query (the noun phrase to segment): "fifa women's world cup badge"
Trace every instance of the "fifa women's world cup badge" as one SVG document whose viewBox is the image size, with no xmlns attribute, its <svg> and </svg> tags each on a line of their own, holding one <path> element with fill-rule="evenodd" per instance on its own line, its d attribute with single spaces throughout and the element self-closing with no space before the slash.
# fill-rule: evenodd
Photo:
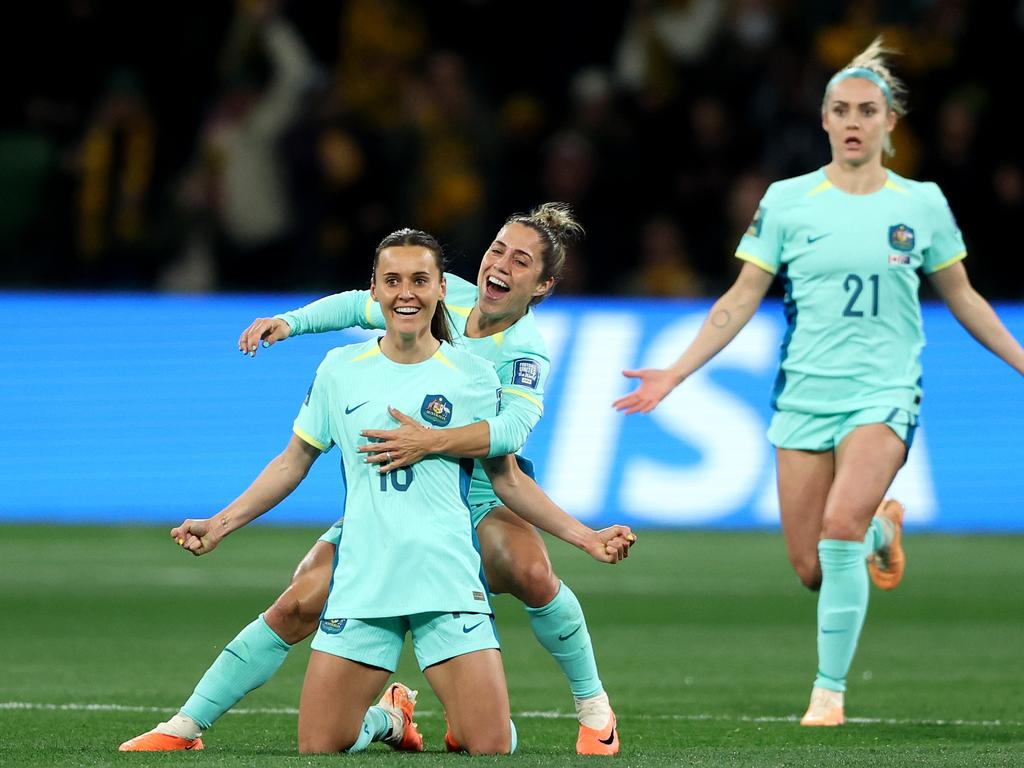
<svg viewBox="0 0 1024 768">
<path fill-rule="evenodd" d="M 913 250 L 915 245 L 915 234 L 913 229 L 904 224 L 899 224 L 889 227 L 889 243 L 892 248 L 899 251 L 909 252 Z"/>
<path fill-rule="evenodd" d="M 427 395 L 424 400 L 421 410 L 421 415 L 424 420 L 435 426 L 443 427 L 448 425 L 451 421 L 453 405 L 442 395 Z"/>
</svg>

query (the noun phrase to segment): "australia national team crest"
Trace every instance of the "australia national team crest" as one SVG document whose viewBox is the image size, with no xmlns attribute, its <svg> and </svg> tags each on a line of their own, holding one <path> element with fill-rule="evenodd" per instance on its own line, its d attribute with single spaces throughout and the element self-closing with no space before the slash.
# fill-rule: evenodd
<svg viewBox="0 0 1024 768">
<path fill-rule="evenodd" d="M 326 634 L 340 634 L 347 623 L 347 619 L 341 618 L 332 618 L 334 619 L 323 618 L 321 621 L 321 630 Z"/>
<path fill-rule="evenodd" d="M 442 395 L 427 395 L 423 403 L 421 410 L 421 415 L 423 419 L 435 426 L 446 426 L 451 422 L 453 406 L 447 398 Z"/>
<path fill-rule="evenodd" d="M 889 242 L 891 247 L 896 250 L 901 251 L 908 252 L 913 250 L 915 245 L 915 234 L 913 229 L 904 224 L 898 224 L 889 227 Z"/>
</svg>

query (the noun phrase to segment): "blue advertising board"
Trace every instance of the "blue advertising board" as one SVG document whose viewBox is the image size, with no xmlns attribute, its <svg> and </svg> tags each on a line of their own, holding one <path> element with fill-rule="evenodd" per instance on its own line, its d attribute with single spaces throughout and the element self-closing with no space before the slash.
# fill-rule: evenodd
<svg viewBox="0 0 1024 768">
<path fill-rule="evenodd" d="M 186 517 L 208 517 L 238 495 L 290 438 L 292 422 L 318 363 L 329 348 L 366 338 L 365 330 L 295 338 L 247 359 L 236 350 L 236 339 L 252 318 L 302 304 L 311 296 L 199 296 L 0 294 L 7 330 L 0 362 L 0 522 L 175 523 Z M 732 344 L 648 415 L 622 416 L 610 403 L 635 385 L 621 375 L 621 369 L 664 365 L 674 359 L 697 331 L 709 302 L 555 298 L 539 307 L 538 315 L 553 361 L 544 417 L 524 450 L 536 462 L 540 484 L 569 511 L 595 527 L 618 521 L 640 527 L 768 528 L 778 524 L 773 452 L 764 435 L 783 324 L 780 306 L 768 301 Z M 1024 380 L 968 336 L 943 306 L 925 306 L 924 396 L 922 423 L 910 457 L 891 491 L 908 505 L 908 525 L 946 531 L 1024 531 Z M 329 525 L 341 511 L 337 451 L 322 457 L 299 490 L 266 517 L 271 523 Z M 1014 335 L 1024 339 L 1024 306 L 1002 305 L 997 310 Z"/>
</svg>

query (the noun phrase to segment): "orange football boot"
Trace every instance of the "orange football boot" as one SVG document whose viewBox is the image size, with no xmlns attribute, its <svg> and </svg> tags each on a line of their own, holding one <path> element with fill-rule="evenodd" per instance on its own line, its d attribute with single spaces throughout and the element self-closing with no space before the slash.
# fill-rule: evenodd
<svg viewBox="0 0 1024 768">
<path fill-rule="evenodd" d="M 600 730 L 590 728 L 580 723 L 579 732 L 576 748 L 577 754 L 584 755 L 614 755 L 619 752 L 620 744 L 617 728 L 617 722 L 613 711 L 605 727 Z"/>
<path fill-rule="evenodd" d="M 901 581 L 905 570 L 906 558 L 901 542 L 904 512 L 903 504 L 895 500 L 889 499 L 883 501 L 876 512 L 876 516 L 884 518 L 891 524 L 892 539 L 887 546 L 874 553 L 868 560 L 869 575 L 876 586 L 883 590 L 891 590 L 897 587 Z"/>
<path fill-rule="evenodd" d="M 149 731 L 133 738 L 121 744 L 117 750 L 121 752 L 151 752 L 197 750 L 204 750 L 204 745 L 201 738 L 189 739 L 161 733 L 154 731 Z"/>
<path fill-rule="evenodd" d="M 800 726 L 839 726 L 844 724 L 844 697 L 843 693 L 815 687 L 812 691 L 809 707 L 800 722 Z"/>
<path fill-rule="evenodd" d="M 378 703 L 380 707 L 401 719 L 403 726 L 402 732 L 386 739 L 385 742 L 395 750 L 420 752 L 424 750 L 422 735 L 418 731 L 417 724 L 412 721 L 416 698 L 418 692 L 410 689 L 403 684 L 397 682 L 388 686 Z"/>
</svg>

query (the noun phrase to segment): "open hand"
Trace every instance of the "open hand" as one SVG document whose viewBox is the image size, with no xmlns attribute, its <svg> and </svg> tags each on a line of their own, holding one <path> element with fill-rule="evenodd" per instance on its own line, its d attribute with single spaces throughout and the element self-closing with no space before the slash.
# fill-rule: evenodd
<svg viewBox="0 0 1024 768">
<path fill-rule="evenodd" d="M 363 430 L 361 436 L 377 441 L 357 447 L 358 451 L 367 455 L 366 463 L 380 465 L 380 474 L 385 474 L 394 469 L 414 464 L 433 452 L 433 442 L 435 435 L 431 429 L 421 424 L 397 409 L 389 406 L 389 414 L 401 425 L 392 430 Z"/>
<path fill-rule="evenodd" d="M 644 369 L 632 370 L 628 369 L 623 371 L 623 375 L 629 378 L 637 378 L 641 380 L 636 390 L 614 401 L 613 407 L 620 411 L 624 411 L 627 415 L 639 412 L 646 413 L 651 411 L 680 383 L 678 377 L 666 370 L 658 369 Z"/>
</svg>

